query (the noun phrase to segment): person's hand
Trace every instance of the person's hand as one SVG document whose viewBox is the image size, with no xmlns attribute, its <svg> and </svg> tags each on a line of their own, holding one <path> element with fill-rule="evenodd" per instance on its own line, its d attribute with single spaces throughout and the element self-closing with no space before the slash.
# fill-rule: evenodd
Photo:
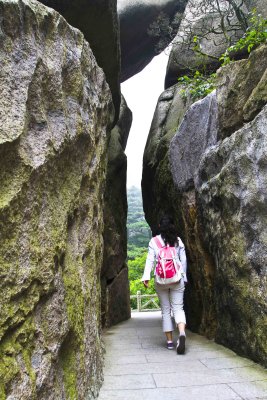
<svg viewBox="0 0 267 400">
<path fill-rule="evenodd" d="M 147 288 L 149 287 L 149 281 L 147 280 L 145 281 L 143 281 L 143 283 L 146 289 Z"/>
</svg>

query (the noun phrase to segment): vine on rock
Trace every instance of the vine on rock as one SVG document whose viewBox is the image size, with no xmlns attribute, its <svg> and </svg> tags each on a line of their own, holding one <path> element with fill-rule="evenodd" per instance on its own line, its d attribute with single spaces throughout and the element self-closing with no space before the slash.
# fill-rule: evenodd
<svg viewBox="0 0 267 400">
<path fill-rule="evenodd" d="M 229 63 L 234 60 L 236 54 L 244 49 L 248 55 L 253 49 L 257 47 L 261 44 L 267 41 L 267 19 L 264 19 L 260 14 L 256 14 L 255 8 L 251 14 L 250 24 L 242 38 L 239 39 L 236 44 L 231 46 L 226 49 L 225 53 L 223 53 L 219 59 L 222 63 L 223 66 Z"/>
<path fill-rule="evenodd" d="M 229 46 L 226 50 L 218 59 L 221 63 L 222 66 L 226 65 L 238 58 L 238 54 L 245 51 L 248 56 L 251 51 L 263 43 L 267 42 L 267 19 L 264 19 L 261 15 L 256 13 L 256 9 L 251 13 L 250 24 L 245 33 L 237 42 L 236 44 Z M 184 75 L 178 78 L 178 82 L 179 82 L 185 85 L 185 89 L 182 90 L 182 95 L 185 99 L 189 94 L 193 100 L 197 100 L 206 96 L 216 88 L 216 73 L 207 74 L 205 71 L 205 67 L 203 63 L 202 71 L 197 70 L 191 75 Z M 193 40 L 195 45 L 193 49 L 195 53 L 200 54 L 203 56 L 209 56 L 201 52 L 201 48 L 200 41 L 196 35 Z"/>
</svg>

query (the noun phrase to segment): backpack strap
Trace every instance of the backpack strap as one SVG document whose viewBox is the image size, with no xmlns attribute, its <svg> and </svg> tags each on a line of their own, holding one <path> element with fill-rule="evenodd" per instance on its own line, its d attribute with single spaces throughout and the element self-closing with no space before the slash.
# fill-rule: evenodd
<svg viewBox="0 0 267 400">
<path fill-rule="evenodd" d="M 157 236 L 156 236 L 153 238 L 156 245 L 159 249 L 165 247 L 161 242 Z"/>
</svg>

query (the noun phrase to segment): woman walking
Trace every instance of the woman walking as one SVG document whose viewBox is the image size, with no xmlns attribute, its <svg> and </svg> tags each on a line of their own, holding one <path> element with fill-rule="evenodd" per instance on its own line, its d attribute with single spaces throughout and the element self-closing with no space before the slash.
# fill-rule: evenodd
<svg viewBox="0 0 267 400">
<path fill-rule="evenodd" d="M 185 330 L 186 320 L 183 306 L 184 290 L 187 279 L 186 275 L 187 265 L 185 249 L 183 242 L 177 236 L 177 232 L 172 218 L 166 215 L 160 220 L 159 227 L 160 234 L 152 238 L 149 243 L 149 248 L 146 263 L 142 280 L 145 287 L 149 286 L 151 271 L 154 269 L 155 283 L 155 288 L 160 301 L 162 315 L 163 331 L 165 333 L 167 341 L 167 349 L 174 349 L 173 338 L 173 331 L 174 329 L 172 321 L 171 312 L 172 311 L 177 329 L 178 327 L 179 335 L 176 346 L 177 354 L 185 354 Z M 159 260 L 164 249 L 170 251 L 173 249 L 175 259 L 173 263 L 176 270 L 179 269 L 179 273 L 170 279 L 166 279 L 166 272 L 163 265 L 164 278 L 159 278 Z M 157 262 L 157 267 L 154 268 L 155 262 Z M 169 283 L 171 279 L 175 283 Z M 164 260 L 167 269 L 167 262 Z"/>
</svg>

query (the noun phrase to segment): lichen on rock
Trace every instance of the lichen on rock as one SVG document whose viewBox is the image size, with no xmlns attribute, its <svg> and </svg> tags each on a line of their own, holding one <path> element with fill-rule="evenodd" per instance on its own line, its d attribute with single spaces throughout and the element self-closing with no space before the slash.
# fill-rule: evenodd
<svg viewBox="0 0 267 400">
<path fill-rule="evenodd" d="M 0 352 L 1 356 L 0 379 L 0 398 L 47 399 L 67 399 L 90 398 L 97 393 L 102 377 L 102 351 L 100 337 L 100 270 L 103 254 L 103 194 L 105 185 L 107 134 L 114 115 L 111 95 L 102 70 L 98 67 L 89 45 L 79 31 L 69 26 L 58 13 L 33 0 L 13 1 L 6 0 L 1 2 L 1 42 L 0 57 L 1 61 L 0 138 L 0 177 L 1 183 L 0 206 L 0 303 Z"/>
</svg>

